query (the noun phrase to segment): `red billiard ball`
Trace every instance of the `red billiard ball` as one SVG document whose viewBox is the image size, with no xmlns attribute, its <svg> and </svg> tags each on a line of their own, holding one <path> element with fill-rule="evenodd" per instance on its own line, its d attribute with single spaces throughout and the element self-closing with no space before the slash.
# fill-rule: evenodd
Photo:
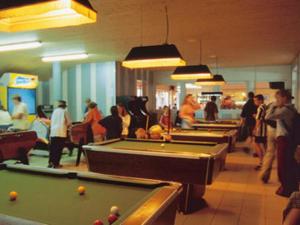
<svg viewBox="0 0 300 225">
<path fill-rule="evenodd" d="M 104 224 L 101 220 L 98 220 L 94 221 L 93 225 L 104 225 Z"/>
<path fill-rule="evenodd" d="M 108 216 L 108 220 L 109 224 L 113 224 L 118 218 L 118 216 L 113 214 L 111 214 Z"/>
</svg>

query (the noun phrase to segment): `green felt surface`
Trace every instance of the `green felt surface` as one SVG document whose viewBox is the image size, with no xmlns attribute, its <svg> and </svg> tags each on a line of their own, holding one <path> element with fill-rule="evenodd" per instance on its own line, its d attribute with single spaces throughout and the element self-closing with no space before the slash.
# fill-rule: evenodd
<svg viewBox="0 0 300 225">
<path fill-rule="evenodd" d="M 56 177 L 44 175 L 31 174 L 5 170 L 0 170 L 0 178 L 1 182 L 0 191 L 0 212 L 7 215 L 38 222 L 45 223 L 51 225 L 86 225 L 93 224 L 94 220 L 101 219 L 107 224 L 107 218 L 110 212 L 110 207 L 116 205 L 120 208 L 121 216 L 117 223 L 113 224 L 119 224 L 124 218 L 130 214 L 147 198 L 153 194 L 157 189 L 151 188 L 102 183 L 93 181 L 89 181 L 77 179 L 70 179 L 62 177 Z M 16 202 L 9 201 L 9 191 L 17 191 L 19 196 Z M 84 185 L 87 191 L 85 195 L 81 196 L 76 192 L 79 185 Z"/>
<path fill-rule="evenodd" d="M 207 154 L 217 154 L 220 150 L 220 146 L 224 146 L 225 145 L 210 144 L 212 145 L 192 144 L 170 143 L 165 143 L 153 141 L 121 141 L 110 143 L 106 145 L 109 146 L 113 148 L 124 148 L 132 150 L 147 150 L 152 151 L 150 150 L 159 151 L 181 152 L 193 153 L 200 154 L 200 153 Z"/>
</svg>

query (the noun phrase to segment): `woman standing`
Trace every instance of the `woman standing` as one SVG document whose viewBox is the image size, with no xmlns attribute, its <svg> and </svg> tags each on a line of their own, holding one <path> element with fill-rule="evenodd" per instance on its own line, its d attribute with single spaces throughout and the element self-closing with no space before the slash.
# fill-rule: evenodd
<svg viewBox="0 0 300 225">
<path fill-rule="evenodd" d="M 98 142 L 103 141 L 105 134 L 106 131 L 105 128 L 98 123 L 102 118 L 102 116 L 99 110 L 98 109 L 97 104 L 94 102 L 90 102 L 88 105 L 88 110 L 86 114 L 84 122 L 87 123 L 89 123 L 91 127 L 93 135 L 93 138 L 94 142 Z"/>
<path fill-rule="evenodd" d="M 131 117 L 128 113 L 125 107 L 122 103 L 120 103 L 117 105 L 118 109 L 119 115 L 122 120 L 122 137 L 127 137 L 129 133 L 129 128 L 131 121 Z"/>
<path fill-rule="evenodd" d="M 191 94 L 186 95 L 186 96 L 180 109 L 179 115 L 182 120 L 182 121 L 181 125 L 183 129 L 191 129 L 192 127 L 192 125 L 195 121 L 195 112 L 201 108 L 201 105 L 198 103 L 196 101 Z"/>
</svg>

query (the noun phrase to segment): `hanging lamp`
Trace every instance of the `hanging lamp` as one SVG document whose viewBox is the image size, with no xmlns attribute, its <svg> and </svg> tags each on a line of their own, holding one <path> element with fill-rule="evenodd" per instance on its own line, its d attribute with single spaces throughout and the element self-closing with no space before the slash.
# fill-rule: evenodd
<svg viewBox="0 0 300 225">
<path fill-rule="evenodd" d="M 89 0 L 0 0 L 0 31 L 7 32 L 14 32 L 45 29 L 78 25 L 90 23 L 95 23 L 97 20 L 97 12 L 92 7 Z"/>
<path fill-rule="evenodd" d="M 122 66 L 128 68 L 132 69 L 145 68 L 166 67 L 183 66 L 187 64 L 182 57 L 176 46 L 173 44 L 168 44 L 169 28 L 169 20 L 167 7 L 165 7 L 167 28 L 165 44 L 160 45 L 146 46 L 141 46 L 132 48 L 129 53 L 125 59 L 122 63 Z"/>
<path fill-rule="evenodd" d="M 217 72 L 217 74 L 212 77 L 213 78 L 203 79 L 196 79 L 198 80 L 194 83 L 197 85 L 215 86 L 220 86 L 225 84 L 226 83 L 223 76 L 219 74 L 218 74 L 219 72 L 217 56 L 214 58 L 217 60 L 215 60 Z"/>
<path fill-rule="evenodd" d="M 207 65 L 202 65 L 202 43 L 200 39 L 199 44 L 200 48 L 199 55 L 200 61 L 199 65 L 192 65 L 180 67 L 177 67 L 171 76 L 171 79 L 176 80 L 188 80 L 205 79 L 209 79 L 213 77 L 212 74 Z"/>
</svg>

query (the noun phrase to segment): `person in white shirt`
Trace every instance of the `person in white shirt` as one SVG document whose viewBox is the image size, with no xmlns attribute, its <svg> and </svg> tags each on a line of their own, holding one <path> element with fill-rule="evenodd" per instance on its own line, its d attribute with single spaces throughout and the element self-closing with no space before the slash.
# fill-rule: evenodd
<svg viewBox="0 0 300 225">
<path fill-rule="evenodd" d="M 122 103 L 119 103 L 117 107 L 118 107 L 118 109 L 119 115 L 122 120 L 122 137 L 127 137 L 129 133 L 129 128 L 131 121 L 131 117 L 128 113 L 125 107 Z"/>
<path fill-rule="evenodd" d="M 12 128 L 16 130 L 27 130 L 29 127 L 28 114 L 28 110 L 27 106 L 22 100 L 21 96 L 16 95 L 13 98 L 14 107 L 12 115 L 13 125 L 13 127 Z"/>
<path fill-rule="evenodd" d="M 12 123 L 11 117 L 8 111 L 7 112 L 1 104 L 0 102 L 0 129 L 4 129 L 6 130 Z"/>
<path fill-rule="evenodd" d="M 65 101 L 61 100 L 58 103 L 58 108 L 57 108 L 53 111 L 51 119 L 50 138 L 50 152 L 49 163 L 48 167 L 51 168 L 58 168 L 62 167 L 60 164 L 61 157 L 67 136 L 68 129 L 72 123 L 70 117 L 70 116 L 66 109 L 67 105 Z"/>
</svg>

